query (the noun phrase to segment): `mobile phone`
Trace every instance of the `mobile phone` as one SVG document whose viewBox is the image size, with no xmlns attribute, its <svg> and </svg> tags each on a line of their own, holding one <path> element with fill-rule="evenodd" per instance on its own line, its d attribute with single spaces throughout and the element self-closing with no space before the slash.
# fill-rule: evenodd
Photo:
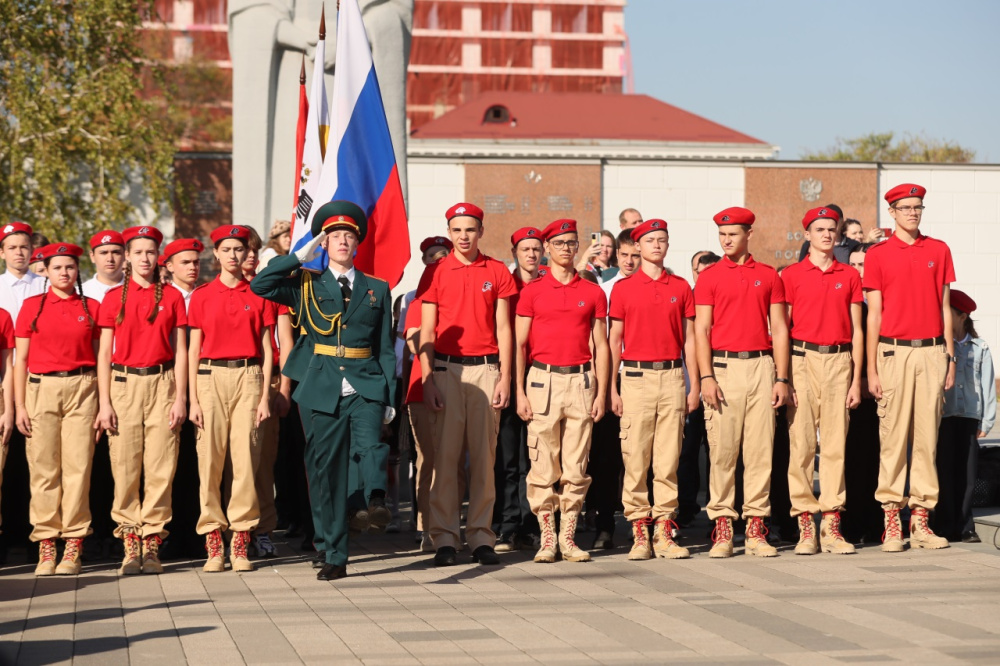
<svg viewBox="0 0 1000 666">
<path fill-rule="evenodd" d="M 892 236 L 893 234 L 894 229 L 892 228 L 881 228 L 882 235 L 882 239 L 885 240 Z"/>
<path fill-rule="evenodd" d="M 599 241 L 601 235 L 600 232 L 592 232 L 591 235 L 591 239 L 592 243 L 595 243 Z"/>
</svg>

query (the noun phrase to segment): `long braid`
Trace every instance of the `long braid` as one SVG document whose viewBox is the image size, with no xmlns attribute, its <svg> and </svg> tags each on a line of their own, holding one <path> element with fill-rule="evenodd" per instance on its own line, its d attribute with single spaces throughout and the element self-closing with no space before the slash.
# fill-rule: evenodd
<svg viewBox="0 0 1000 666">
<path fill-rule="evenodd" d="M 163 285 L 162 281 L 157 280 L 155 288 L 155 302 L 151 313 L 147 320 L 149 323 L 153 323 L 157 316 L 159 309 L 159 305 L 161 301 L 163 293 Z"/>
<path fill-rule="evenodd" d="M 125 265 L 123 279 L 123 283 L 121 295 L 120 310 L 114 322 L 119 325 L 123 322 L 125 314 L 125 305 L 130 282 L 131 282 L 131 264 L 126 260 Z"/>
<path fill-rule="evenodd" d="M 87 303 L 87 297 L 83 294 L 82 278 L 78 269 L 77 282 L 78 292 L 81 298 L 81 303 L 88 320 L 88 327 L 92 329 L 96 324 L 96 323 L 90 312 Z"/>
<path fill-rule="evenodd" d="M 37 326 L 37 322 L 41 314 L 47 299 L 48 291 L 46 287 L 48 283 L 48 277 L 46 276 L 42 292 L 38 309 L 31 325 L 31 330 L 34 332 L 38 332 Z M 48 267 L 49 260 L 45 260 L 44 265 Z"/>
</svg>

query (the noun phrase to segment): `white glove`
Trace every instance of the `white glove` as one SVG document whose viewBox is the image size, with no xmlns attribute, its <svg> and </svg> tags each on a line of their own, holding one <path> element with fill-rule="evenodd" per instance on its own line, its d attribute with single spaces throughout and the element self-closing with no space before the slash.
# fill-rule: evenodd
<svg viewBox="0 0 1000 666">
<path fill-rule="evenodd" d="M 326 236 L 326 232 L 322 232 L 315 237 L 300 249 L 293 253 L 303 265 L 317 258 L 322 250 L 322 244 Z"/>
<path fill-rule="evenodd" d="M 387 425 L 392 422 L 396 414 L 396 410 L 390 406 L 386 406 L 383 419 L 383 424 Z"/>
</svg>

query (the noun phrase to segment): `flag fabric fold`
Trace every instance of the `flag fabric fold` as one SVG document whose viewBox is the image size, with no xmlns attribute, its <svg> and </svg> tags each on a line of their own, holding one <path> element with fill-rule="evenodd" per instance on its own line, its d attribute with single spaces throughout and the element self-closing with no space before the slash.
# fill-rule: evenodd
<svg viewBox="0 0 1000 666">
<path fill-rule="evenodd" d="M 368 215 L 368 235 L 358 249 L 355 264 L 358 269 L 387 281 L 391 288 L 398 283 L 410 256 L 409 236 L 404 200 L 390 134 L 368 39 L 357 0 L 341 0 L 338 14 L 336 66 L 331 107 L 329 140 L 315 197 L 315 201 L 349 200 L 361 207 Z M 299 244 L 293 238 L 293 247 L 301 247 L 312 236 L 309 227 L 318 206 L 312 206 Z"/>
</svg>

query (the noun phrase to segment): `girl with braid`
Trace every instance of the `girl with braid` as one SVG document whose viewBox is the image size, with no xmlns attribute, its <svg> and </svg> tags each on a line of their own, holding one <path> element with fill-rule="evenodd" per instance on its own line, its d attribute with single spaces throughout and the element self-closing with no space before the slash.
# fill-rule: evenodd
<svg viewBox="0 0 1000 666">
<path fill-rule="evenodd" d="M 15 406 L 17 427 L 25 437 L 31 489 L 29 512 L 33 529 L 30 539 L 39 543 L 39 560 L 35 572 L 36 576 L 80 574 L 83 539 L 91 533 L 89 487 L 95 439 L 91 427 L 98 410 L 98 392 L 95 368 L 99 329 L 94 318 L 99 308 L 98 302 L 83 296 L 78 264 L 83 248 L 67 243 L 54 243 L 41 248 L 41 253 L 50 287 L 47 292 L 27 299 L 21 309 L 16 323 Z M 65 541 L 63 560 L 56 566 L 56 538 Z"/>
<path fill-rule="evenodd" d="M 109 291 L 101 305 L 98 320 L 101 332 L 98 360 L 99 412 L 93 428 L 108 432 L 114 489 L 112 517 L 117 524 L 115 536 L 123 540 L 125 553 L 120 572 L 126 575 L 143 573 L 158 574 L 163 571 L 158 552 L 172 516 L 171 494 L 178 454 L 179 429 L 186 417 L 187 362 L 186 327 L 187 320 L 183 297 L 177 290 L 166 288 L 158 277 L 157 257 L 163 234 L 153 226 L 130 227 L 122 233 L 125 249 L 124 283 Z"/>
</svg>

